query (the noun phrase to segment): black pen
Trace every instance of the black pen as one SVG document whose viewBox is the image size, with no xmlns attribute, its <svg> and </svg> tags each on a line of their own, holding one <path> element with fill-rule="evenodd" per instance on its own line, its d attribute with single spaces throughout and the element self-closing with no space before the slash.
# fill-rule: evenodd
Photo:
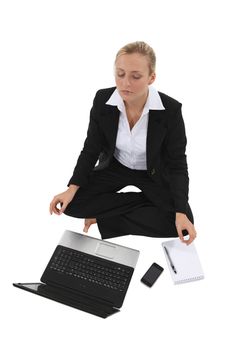
<svg viewBox="0 0 233 350">
<path fill-rule="evenodd" d="M 177 272 L 173 263 L 170 256 L 168 251 L 166 247 L 164 246 L 165 251 L 171 266 L 175 274 L 176 272 L 177 274 Z"/>
</svg>

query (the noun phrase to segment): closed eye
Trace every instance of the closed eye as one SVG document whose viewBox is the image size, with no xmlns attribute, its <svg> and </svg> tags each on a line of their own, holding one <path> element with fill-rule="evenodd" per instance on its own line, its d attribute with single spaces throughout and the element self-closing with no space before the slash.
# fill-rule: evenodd
<svg viewBox="0 0 233 350">
<path fill-rule="evenodd" d="M 134 76 L 133 74 L 132 78 L 134 79 L 138 79 L 137 80 L 141 78 L 141 76 Z M 123 78 L 125 75 L 126 74 L 117 74 L 118 77 Z"/>
</svg>

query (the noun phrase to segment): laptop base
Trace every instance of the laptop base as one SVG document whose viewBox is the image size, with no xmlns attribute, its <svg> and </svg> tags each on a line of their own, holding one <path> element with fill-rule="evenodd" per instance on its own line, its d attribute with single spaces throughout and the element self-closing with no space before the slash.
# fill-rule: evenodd
<svg viewBox="0 0 233 350">
<path fill-rule="evenodd" d="M 71 293 L 67 291 L 64 294 L 64 289 L 55 288 L 51 286 L 47 285 L 43 283 L 38 282 L 36 283 L 13 283 L 13 286 L 24 290 L 41 296 L 58 302 L 66 305 L 97 316 L 103 318 L 107 318 L 107 317 L 120 311 L 120 310 L 111 306 L 107 304 L 103 306 L 103 303 L 99 308 L 98 304 L 82 295 Z"/>
</svg>

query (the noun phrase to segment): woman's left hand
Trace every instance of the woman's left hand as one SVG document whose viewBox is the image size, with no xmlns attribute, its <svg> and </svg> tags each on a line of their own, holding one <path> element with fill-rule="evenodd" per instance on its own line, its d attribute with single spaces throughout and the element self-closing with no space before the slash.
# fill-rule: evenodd
<svg viewBox="0 0 233 350">
<path fill-rule="evenodd" d="M 194 239 L 195 239 L 197 234 L 194 226 L 192 223 L 184 213 L 176 213 L 176 221 L 175 223 L 179 238 L 180 238 L 182 242 L 187 244 L 187 245 L 191 244 Z M 189 239 L 187 240 L 185 240 L 183 234 L 182 235 L 182 230 L 187 230 L 189 235 Z"/>
</svg>

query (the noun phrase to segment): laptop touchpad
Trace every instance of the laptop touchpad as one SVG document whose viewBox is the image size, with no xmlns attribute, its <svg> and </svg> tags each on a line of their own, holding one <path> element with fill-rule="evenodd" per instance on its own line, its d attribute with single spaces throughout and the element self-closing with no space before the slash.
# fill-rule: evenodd
<svg viewBox="0 0 233 350">
<path fill-rule="evenodd" d="M 96 248 L 96 255 L 101 255 L 99 256 L 105 257 L 111 259 L 113 259 L 115 257 L 116 253 L 116 247 L 107 244 L 101 243 L 99 243 Z"/>
</svg>

